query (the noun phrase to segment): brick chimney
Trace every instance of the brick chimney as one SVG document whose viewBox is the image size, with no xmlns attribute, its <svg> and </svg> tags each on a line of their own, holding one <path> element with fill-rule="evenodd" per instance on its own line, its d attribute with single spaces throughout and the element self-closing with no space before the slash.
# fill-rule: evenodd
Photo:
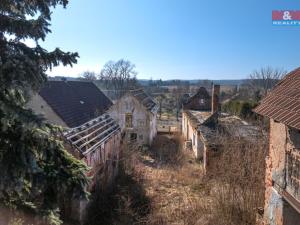
<svg viewBox="0 0 300 225">
<path fill-rule="evenodd" d="M 219 101 L 220 89 L 220 85 L 213 85 L 212 92 L 212 103 L 211 110 L 212 114 L 213 114 L 219 111 Z"/>
</svg>

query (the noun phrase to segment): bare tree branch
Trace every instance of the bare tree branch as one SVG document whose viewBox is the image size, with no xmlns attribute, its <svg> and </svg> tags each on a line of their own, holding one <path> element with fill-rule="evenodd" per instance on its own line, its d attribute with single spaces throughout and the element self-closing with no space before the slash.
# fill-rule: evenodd
<svg viewBox="0 0 300 225">
<path fill-rule="evenodd" d="M 84 80 L 95 81 L 97 78 L 95 72 L 87 71 L 83 72 L 80 76 L 80 78 Z"/>
<path fill-rule="evenodd" d="M 266 95 L 268 91 L 274 87 L 278 81 L 282 79 L 286 74 L 286 71 L 282 69 L 269 67 L 265 67 L 258 70 L 253 71 L 249 76 L 249 84 L 252 89 L 257 93 L 261 93 L 264 97 Z"/>
<path fill-rule="evenodd" d="M 100 73 L 99 78 L 104 84 L 105 85 L 107 89 L 111 89 L 115 90 L 118 96 L 119 97 L 120 97 L 128 90 L 133 89 L 137 87 L 137 81 L 136 77 L 137 73 L 135 70 L 135 65 L 130 62 L 130 61 L 122 59 L 121 59 L 116 62 L 112 61 L 107 62 L 104 66 Z"/>
</svg>

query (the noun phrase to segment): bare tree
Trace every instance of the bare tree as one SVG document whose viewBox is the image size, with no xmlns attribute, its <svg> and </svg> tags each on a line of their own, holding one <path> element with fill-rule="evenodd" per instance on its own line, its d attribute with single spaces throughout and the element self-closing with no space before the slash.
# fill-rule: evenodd
<svg viewBox="0 0 300 225">
<path fill-rule="evenodd" d="M 174 97 L 175 101 L 176 112 L 176 116 L 177 122 L 179 119 L 179 115 L 183 99 L 183 95 L 189 92 L 190 86 L 189 88 L 189 83 L 187 83 L 179 80 L 175 83 L 177 88 L 173 89 L 172 93 Z"/>
<path fill-rule="evenodd" d="M 164 94 L 160 94 L 157 98 L 157 100 L 159 104 L 159 119 L 161 119 L 162 112 L 163 102 L 165 98 Z"/>
<path fill-rule="evenodd" d="M 95 73 L 95 72 L 90 71 L 87 71 L 83 72 L 80 76 L 80 78 L 84 80 L 95 81 L 97 78 L 96 74 Z"/>
<path fill-rule="evenodd" d="M 112 89 L 116 92 L 117 96 L 117 97 L 121 97 L 123 93 L 124 93 L 128 90 L 136 88 L 138 86 L 136 77 L 137 73 L 135 70 L 135 65 L 130 62 L 130 61 L 122 59 L 121 59 L 116 62 L 114 61 L 110 61 L 106 63 L 100 73 L 99 78 L 104 84 L 105 85 L 107 89 Z"/>
<path fill-rule="evenodd" d="M 262 68 L 259 70 L 255 70 L 254 72 L 250 74 L 249 78 L 249 84 L 252 89 L 253 89 L 255 94 L 262 93 L 263 96 L 265 96 L 269 90 L 273 88 L 279 80 L 280 80 L 286 75 L 286 71 L 282 69 L 269 67 L 264 67 L 266 68 Z"/>
</svg>

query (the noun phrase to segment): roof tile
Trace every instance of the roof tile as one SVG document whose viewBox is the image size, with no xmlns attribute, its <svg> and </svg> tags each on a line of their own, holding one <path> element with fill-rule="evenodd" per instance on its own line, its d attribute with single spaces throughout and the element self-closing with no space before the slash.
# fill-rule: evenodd
<svg viewBox="0 0 300 225">
<path fill-rule="evenodd" d="M 289 73 L 284 79 L 280 81 L 270 93 L 264 98 L 259 106 L 254 109 L 255 112 L 261 115 L 263 115 L 300 130 L 300 68 L 299 68 Z"/>
</svg>

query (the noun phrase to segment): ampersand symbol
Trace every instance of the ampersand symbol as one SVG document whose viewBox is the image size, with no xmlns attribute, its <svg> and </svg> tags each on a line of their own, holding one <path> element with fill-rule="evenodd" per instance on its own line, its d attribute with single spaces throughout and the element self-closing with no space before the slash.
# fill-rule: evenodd
<svg viewBox="0 0 300 225">
<path fill-rule="evenodd" d="M 283 20 L 291 20 L 292 18 L 289 11 L 284 11 L 283 16 Z"/>
</svg>

